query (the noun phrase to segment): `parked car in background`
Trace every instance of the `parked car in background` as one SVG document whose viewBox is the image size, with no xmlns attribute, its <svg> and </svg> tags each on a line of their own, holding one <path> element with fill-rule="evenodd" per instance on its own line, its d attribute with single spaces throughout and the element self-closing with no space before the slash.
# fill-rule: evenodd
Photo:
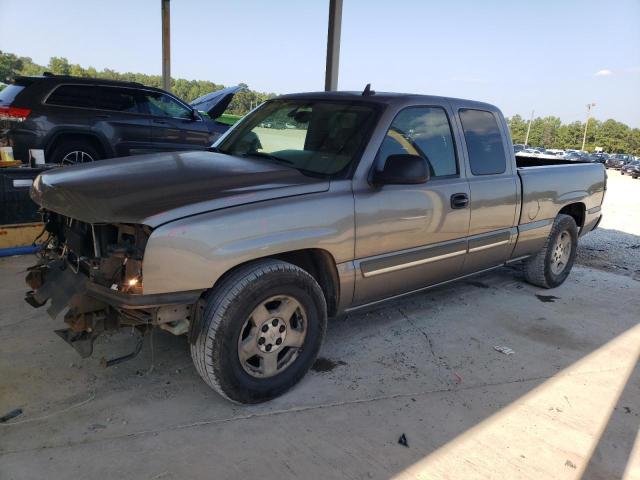
<svg viewBox="0 0 640 480">
<path fill-rule="evenodd" d="M 565 153 L 565 151 L 560 149 L 548 149 L 544 152 L 547 154 L 549 154 L 559 156 L 563 156 Z"/>
<path fill-rule="evenodd" d="M 596 162 L 600 163 L 605 164 L 609 157 L 609 155 L 605 153 L 600 152 L 596 152 L 596 153 L 591 154 L 591 158 Z"/>
<path fill-rule="evenodd" d="M 623 175 L 627 174 L 632 176 L 638 172 L 640 172 L 640 160 L 631 160 L 630 162 L 624 165 L 620 168 L 620 172 L 622 176 Z"/>
<path fill-rule="evenodd" d="M 528 147 L 527 146 L 523 144 L 514 144 L 513 147 L 514 153 L 518 153 Z"/>
<path fill-rule="evenodd" d="M 207 149 L 230 126 L 215 121 L 225 110 L 240 87 L 232 87 L 205 95 L 188 104 L 168 92 L 136 83 L 46 74 L 38 77 L 20 77 L 0 92 L 0 145 L 13 147 L 15 158 L 27 162 L 29 149 L 43 149 L 47 163 L 71 164 L 87 162 L 106 158 L 164 151 Z"/>
<path fill-rule="evenodd" d="M 566 160 L 583 162 L 587 161 L 591 161 L 589 157 L 586 155 L 578 151 L 568 151 L 570 152 L 564 154 L 562 158 Z"/>
<path fill-rule="evenodd" d="M 632 158 L 629 154 L 612 154 L 608 159 L 605 164 L 606 168 L 611 168 L 616 170 L 620 170 L 623 166 L 630 162 Z"/>
<path fill-rule="evenodd" d="M 49 236 L 38 263 L 29 269 L 27 301 L 36 308 L 51 299 L 50 316 L 62 315 L 69 328 L 55 332 L 85 356 L 91 355 L 93 342 L 103 331 L 123 328 L 140 335 L 155 328 L 186 337 L 196 369 L 205 382 L 224 397 L 240 403 L 257 403 L 276 397 L 295 385 L 314 363 L 325 334 L 328 318 L 514 262 L 521 262 L 525 280 L 541 288 L 555 288 L 565 281 L 574 263 L 579 238 L 598 226 L 607 183 L 603 166 L 513 155 L 507 123 L 499 109 L 486 103 L 429 96 L 374 93 L 327 92 L 289 95 L 266 101 L 216 143 L 211 152 L 179 152 L 118 159 L 52 170 L 38 176 L 30 194 L 43 209 Z M 300 128 L 268 131 L 261 124 L 286 117 Z"/>
</svg>

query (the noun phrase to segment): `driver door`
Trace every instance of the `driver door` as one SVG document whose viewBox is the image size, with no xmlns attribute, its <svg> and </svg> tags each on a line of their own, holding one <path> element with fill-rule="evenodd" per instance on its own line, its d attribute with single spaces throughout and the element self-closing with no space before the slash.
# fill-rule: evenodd
<svg viewBox="0 0 640 480">
<path fill-rule="evenodd" d="M 396 115 L 381 145 L 375 163 L 382 165 L 388 156 L 394 154 L 420 155 L 429 161 L 431 178 L 425 184 L 411 185 L 384 185 L 380 187 L 359 188 L 355 191 L 356 261 L 355 305 L 362 304 L 418 289 L 457 277 L 461 273 L 467 250 L 467 239 L 470 217 L 469 202 L 469 186 L 459 162 L 454 134 L 449 119 L 451 115 L 447 106 L 406 107 Z"/>
</svg>

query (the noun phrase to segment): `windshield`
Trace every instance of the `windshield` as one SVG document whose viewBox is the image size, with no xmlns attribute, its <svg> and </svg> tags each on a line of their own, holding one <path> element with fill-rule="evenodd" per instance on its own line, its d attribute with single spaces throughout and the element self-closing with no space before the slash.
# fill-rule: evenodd
<svg viewBox="0 0 640 480">
<path fill-rule="evenodd" d="M 351 166 L 356 162 L 376 120 L 377 110 L 375 106 L 369 103 L 349 101 L 299 100 L 284 99 L 267 102 L 247 118 L 233 131 L 216 146 L 219 152 L 235 155 L 256 157 L 288 165 L 305 173 L 326 176 L 336 176 L 349 171 Z"/>
</svg>

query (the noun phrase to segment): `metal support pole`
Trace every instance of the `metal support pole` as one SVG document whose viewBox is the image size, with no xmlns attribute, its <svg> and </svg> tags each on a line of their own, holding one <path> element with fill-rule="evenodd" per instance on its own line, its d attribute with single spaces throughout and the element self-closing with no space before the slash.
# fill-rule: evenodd
<svg viewBox="0 0 640 480">
<path fill-rule="evenodd" d="M 535 110 L 532 110 L 530 119 L 528 125 L 525 141 L 525 146 L 528 147 L 528 142 L 530 131 L 531 125 L 534 115 Z"/>
<path fill-rule="evenodd" d="M 337 91 L 338 83 L 339 60 L 341 31 L 342 9 L 343 0 L 330 0 L 329 7 L 328 35 L 327 40 L 326 68 L 325 75 L 325 91 Z"/>
<path fill-rule="evenodd" d="M 586 105 L 587 107 L 587 117 L 586 119 L 584 132 L 582 146 L 581 150 L 584 151 L 586 142 L 586 138 L 588 125 L 590 117 L 590 109 L 596 105 L 595 103 L 591 103 Z"/>
<path fill-rule="evenodd" d="M 162 34 L 162 79 L 163 89 L 167 91 L 171 91 L 170 53 L 170 0 L 161 0 Z"/>
</svg>

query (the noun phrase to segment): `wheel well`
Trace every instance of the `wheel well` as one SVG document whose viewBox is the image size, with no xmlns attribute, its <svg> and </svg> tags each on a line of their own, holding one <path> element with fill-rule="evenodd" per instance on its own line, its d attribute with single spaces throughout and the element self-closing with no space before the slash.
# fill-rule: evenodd
<svg viewBox="0 0 640 480">
<path fill-rule="evenodd" d="M 326 299 L 328 316 L 334 316 L 337 312 L 338 303 L 340 294 L 339 287 L 339 279 L 335 261 L 332 255 L 325 250 L 319 249 L 306 249 L 287 252 L 266 257 L 257 258 L 239 265 L 226 272 L 216 281 L 216 285 L 238 268 L 250 263 L 271 258 L 281 260 L 293 264 L 309 273 L 317 282 L 321 288 Z"/>
<path fill-rule="evenodd" d="M 323 291 L 327 304 L 327 310 L 328 316 L 333 316 L 337 311 L 339 296 L 339 280 L 335 261 L 332 255 L 325 250 L 319 249 L 308 249 L 288 252 L 271 257 L 291 263 L 308 272 L 316 280 Z"/>
<path fill-rule="evenodd" d="M 87 141 L 92 147 L 96 149 L 103 158 L 107 155 L 104 147 L 99 139 L 93 135 L 89 134 L 75 133 L 62 133 L 55 137 L 46 150 L 46 156 L 50 156 L 58 146 L 63 142 L 76 141 Z"/>
<path fill-rule="evenodd" d="M 564 206 L 560 211 L 559 214 L 565 214 L 573 217 L 578 227 L 582 227 L 584 224 L 586 207 L 584 203 L 575 203 Z"/>
</svg>

